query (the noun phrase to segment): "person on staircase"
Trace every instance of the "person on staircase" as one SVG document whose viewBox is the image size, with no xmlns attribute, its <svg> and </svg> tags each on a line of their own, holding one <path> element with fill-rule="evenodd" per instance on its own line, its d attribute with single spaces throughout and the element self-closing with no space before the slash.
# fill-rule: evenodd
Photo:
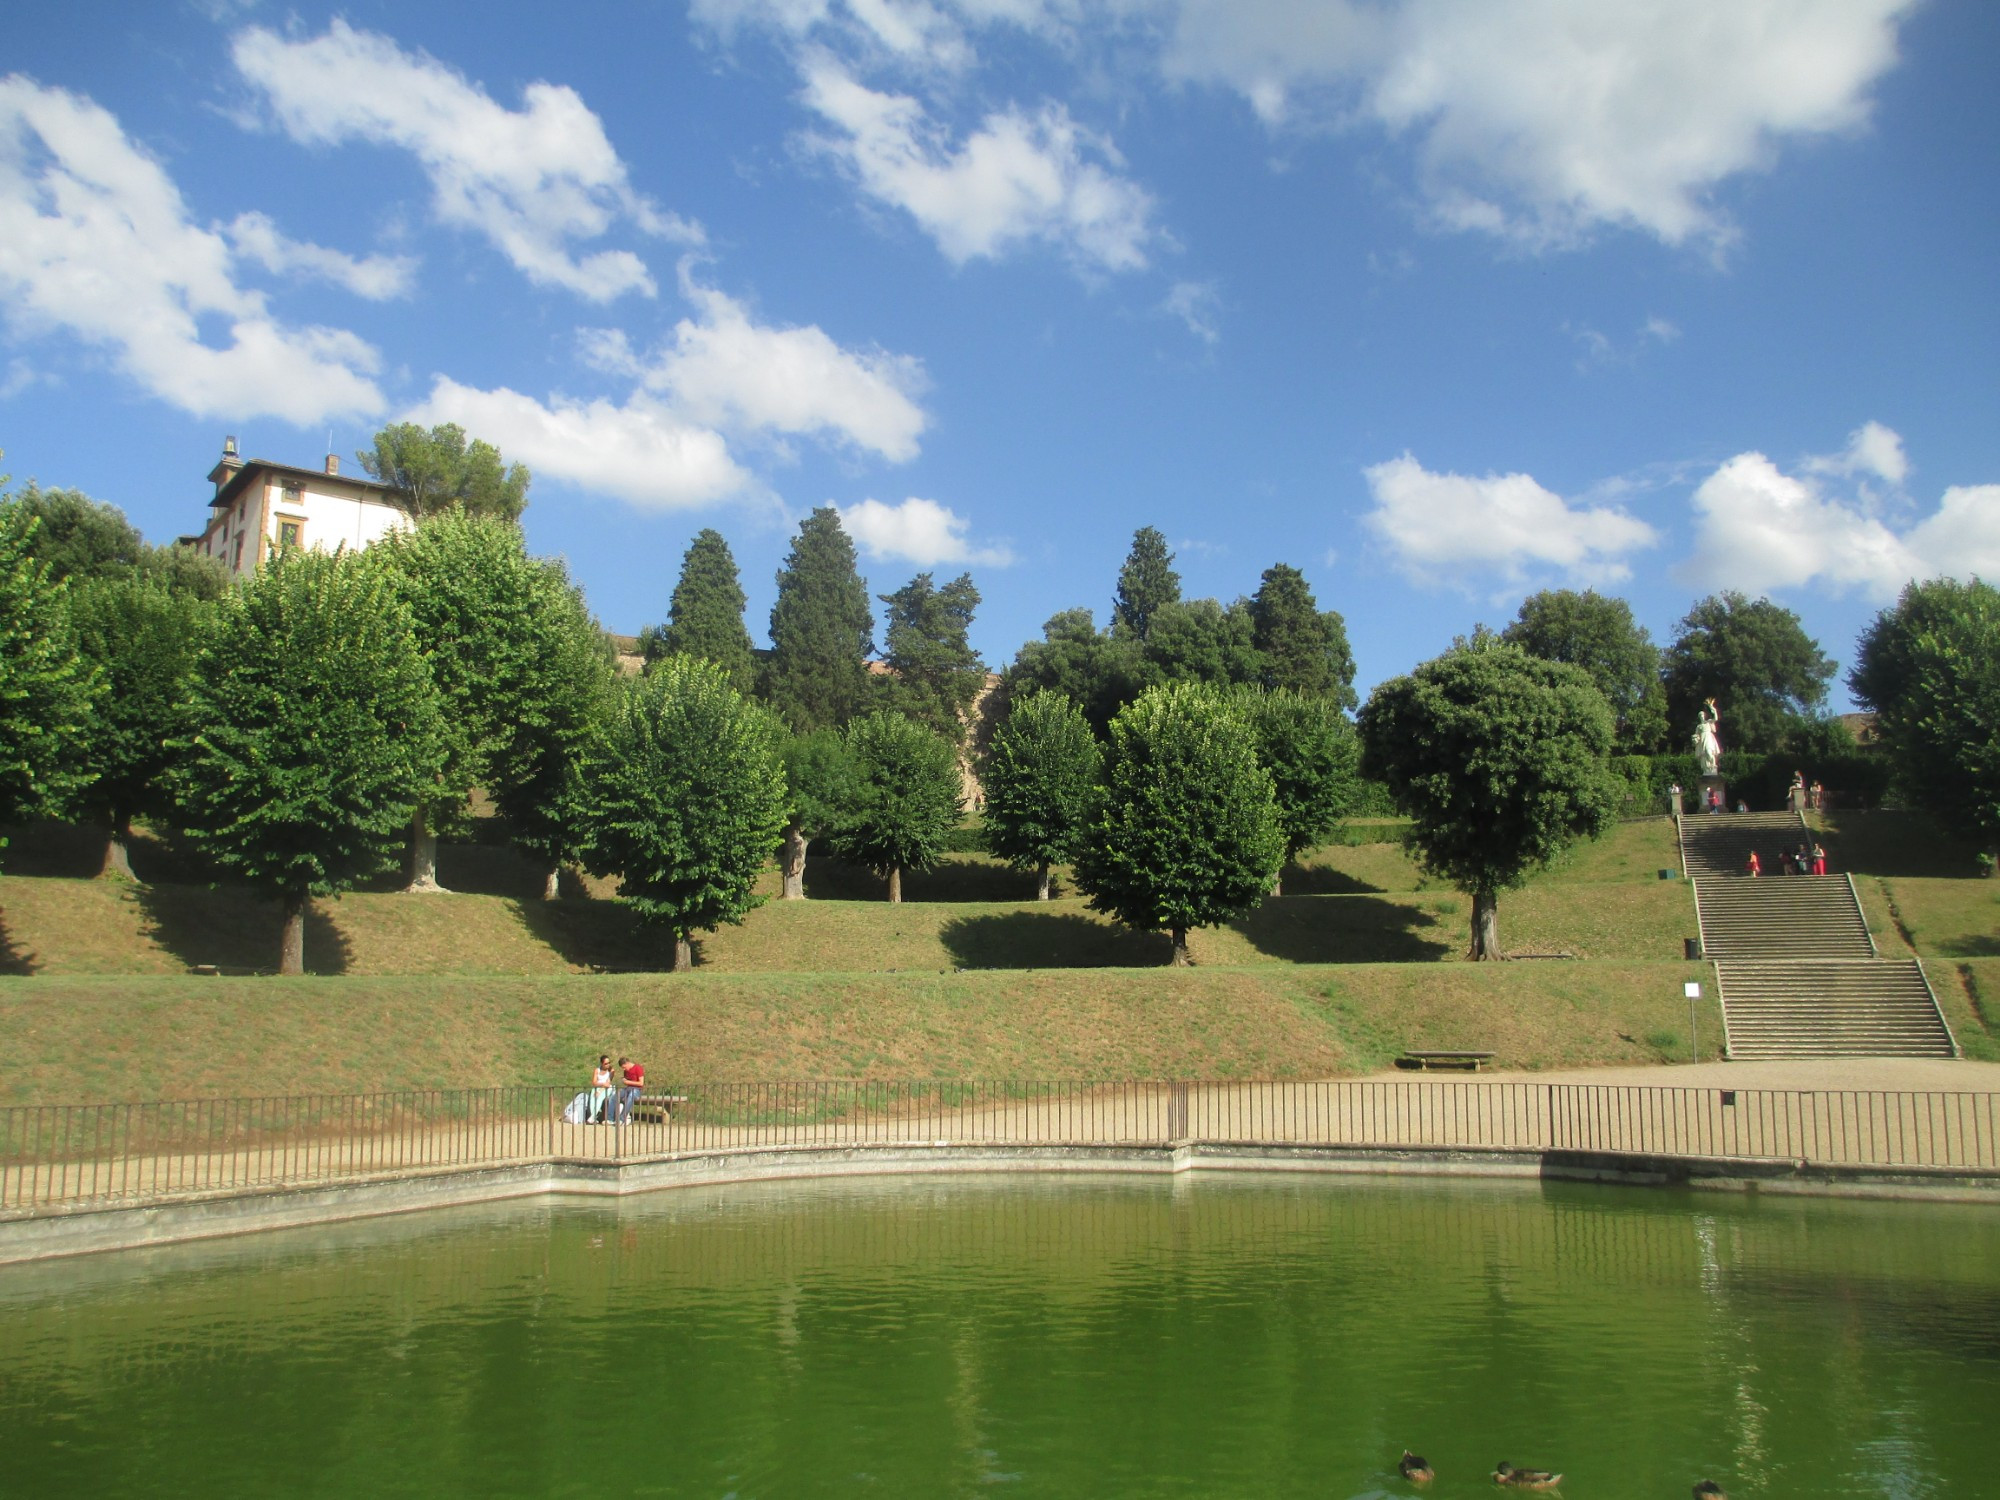
<svg viewBox="0 0 2000 1500">
<path fill-rule="evenodd" d="M 1812 846 L 1810 853 L 1811 863 L 1811 871 L 1814 875 L 1823 876 L 1827 874 L 1827 859 L 1826 852 L 1822 846 L 1815 841 Z"/>
<path fill-rule="evenodd" d="M 1757 852 L 1753 849 L 1749 854 L 1744 873 L 1753 878 L 1761 875 L 1761 865 Z"/>
</svg>

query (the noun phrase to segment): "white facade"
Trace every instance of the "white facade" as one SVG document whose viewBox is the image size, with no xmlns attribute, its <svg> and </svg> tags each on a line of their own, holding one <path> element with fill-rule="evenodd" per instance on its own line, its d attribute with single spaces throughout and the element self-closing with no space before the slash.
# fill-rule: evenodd
<svg viewBox="0 0 2000 1500">
<path fill-rule="evenodd" d="M 217 557 L 237 576 L 248 575 L 284 546 L 301 546 L 325 551 L 366 548 L 392 531 L 410 525 L 407 516 L 390 501 L 387 488 L 368 479 L 339 475 L 337 458 L 329 455 L 323 470 L 303 469 L 262 460 L 241 460 L 233 437 L 226 440 L 223 457 L 209 477 L 216 487 L 209 522 L 201 533 L 181 540 L 206 555 Z"/>
</svg>

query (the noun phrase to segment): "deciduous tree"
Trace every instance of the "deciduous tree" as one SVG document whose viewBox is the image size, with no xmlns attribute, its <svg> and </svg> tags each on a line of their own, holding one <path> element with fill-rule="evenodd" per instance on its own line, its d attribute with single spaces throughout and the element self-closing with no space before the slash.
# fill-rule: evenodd
<svg viewBox="0 0 2000 1500">
<path fill-rule="evenodd" d="M 1625 789 L 1607 765 L 1614 729 L 1609 707 L 1583 669 L 1534 657 L 1513 646 L 1490 643 L 1454 650 L 1378 687 L 1359 715 L 1364 774 L 1386 784 L 1397 808 L 1412 819 L 1409 841 L 1423 867 L 1472 895 L 1472 959 L 1500 959 L 1496 897 L 1557 857 L 1579 839 L 1594 838 L 1610 826 Z"/>
<path fill-rule="evenodd" d="M 1661 654 L 1624 599 L 1597 594 L 1596 591 L 1544 590 L 1524 599 L 1514 621 L 1501 634 L 1501 639 L 1543 659 L 1577 665 L 1588 674 L 1615 713 L 1619 747 L 1637 754 L 1660 749 L 1666 732 L 1664 691 L 1660 676 Z"/>
<path fill-rule="evenodd" d="M 785 735 L 780 751 L 786 777 L 788 800 L 780 863 L 782 899 L 805 899 L 803 878 L 811 844 L 834 837 L 846 820 L 856 796 L 857 771 L 847 741 L 837 730 L 821 729 L 802 735 Z"/>
<path fill-rule="evenodd" d="M 1134 638 L 1096 630 L 1090 610 L 1078 608 L 1057 613 L 1044 624 L 1042 640 L 1024 643 L 1006 672 L 1002 690 L 1010 700 L 1039 689 L 1062 694 L 1078 705 L 1095 732 L 1103 733 L 1116 712 L 1142 690 L 1148 670 Z"/>
<path fill-rule="evenodd" d="M 1966 582 L 1945 578 L 1907 585 L 1894 608 L 1881 611 L 1862 637 L 1848 683 L 1857 700 L 1876 714 L 1877 731 L 1893 758 L 1899 783 L 1910 797 L 1946 826 L 1971 832 L 2000 863 L 2000 590 L 1976 577 Z"/>
<path fill-rule="evenodd" d="M 841 856 L 887 877 L 889 902 L 900 902 L 902 872 L 929 868 L 942 854 L 963 810 L 961 773 L 953 743 L 902 715 L 879 711 L 853 722 L 846 735 L 854 766 L 853 794 L 833 844 Z"/>
<path fill-rule="evenodd" d="M 1321 842 L 1351 807 L 1359 791 L 1359 743 L 1352 725 L 1330 697 L 1281 690 L 1245 692 L 1239 703 L 1255 734 L 1259 761 L 1272 778 L 1287 863 Z M 1282 894 L 1280 881 L 1273 881 L 1272 895 Z"/>
<path fill-rule="evenodd" d="M 690 934 L 740 920 L 763 900 L 753 889 L 784 824 L 787 791 L 768 716 L 734 690 L 720 666 L 699 658 L 675 654 L 622 691 L 600 750 L 590 758 L 583 777 L 590 868 L 620 879 L 620 897 L 645 920 L 671 933 L 673 973 L 691 968 Z"/>
<path fill-rule="evenodd" d="M 459 508 L 472 515 L 516 522 L 525 508 L 532 475 L 524 464 L 504 465 L 499 449 L 484 440 L 470 439 L 458 424 L 445 423 L 426 430 L 416 423 L 392 424 L 377 433 L 373 447 L 356 454 L 366 473 L 389 488 L 394 502 L 420 524 Z"/>
<path fill-rule="evenodd" d="M 873 650 L 873 621 L 866 589 L 857 571 L 855 551 L 833 507 L 821 507 L 807 517 L 777 578 L 777 595 L 770 618 L 771 654 L 765 664 L 762 695 L 795 731 L 841 727 L 864 710 L 870 696 L 866 663 Z"/>
<path fill-rule="evenodd" d="M 1015 700 L 983 758 L 981 779 L 986 798 L 982 817 L 988 849 L 1014 867 L 1036 872 L 1038 900 L 1049 900 L 1051 867 L 1075 859 L 1101 763 L 1101 752 L 1081 711 L 1063 694 L 1035 690 Z"/>
<path fill-rule="evenodd" d="M 189 734 L 179 742 L 172 780 L 178 822 L 199 849 L 283 906 L 279 972 L 303 973 L 303 917 L 309 896 L 339 893 L 391 864 L 409 824 L 412 807 L 437 778 L 438 699 L 392 577 L 368 555 L 285 553 L 224 599 L 187 682 Z"/>
<path fill-rule="evenodd" d="M 1252 731 L 1237 708 L 1212 689 L 1189 682 L 1151 688 L 1112 719 L 1100 790 L 1092 798 L 1086 833 L 1075 862 L 1076 881 L 1094 906 L 1139 929 L 1168 931 L 1172 965 L 1188 963 L 1187 932 L 1231 919 L 1253 908 L 1270 889 L 1283 857 L 1284 843 L 1271 776 L 1257 761 Z"/>
<path fill-rule="evenodd" d="M 88 781 L 89 773 L 72 750 L 88 731 L 102 687 L 96 668 L 79 651 L 71 620 L 68 588 L 33 551 L 40 520 L 19 501 L 0 502 L 0 824 L 63 813 Z"/>
<path fill-rule="evenodd" d="M 1672 733 L 1683 737 L 1693 731 L 1700 706 L 1710 697 L 1718 701 L 1728 750 L 1769 753 L 1780 748 L 1789 732 L 1823 705 L 1835 665 L 1805 632 L 1797 615 L 1765 598 L 1753 601 L 1732 590 L 1700 600 L 1680 623 L 1675 640 L 1667 650 L 1663 671 Z"/>
</svg>

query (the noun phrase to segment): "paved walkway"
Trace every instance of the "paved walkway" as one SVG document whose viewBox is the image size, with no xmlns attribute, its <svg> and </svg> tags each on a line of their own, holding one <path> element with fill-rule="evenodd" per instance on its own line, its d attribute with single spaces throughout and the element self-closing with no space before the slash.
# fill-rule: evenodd
<svg viewBox="0 0 2000 1500">
<path fill-rule="evenodd" d="M 1513 1082 L 1791 1090 L 1863 1090 L 2000 1092 L 2000 1063 L 1924 1058 L 1831 1058 L 1529 1071 L 1486 1071 L 1477 1075 L 1391 1071 L 1369 1075 L 1366 1081 L 1461 1081 L 1473 1076 L 1486 1080 Z"/>
</svg>

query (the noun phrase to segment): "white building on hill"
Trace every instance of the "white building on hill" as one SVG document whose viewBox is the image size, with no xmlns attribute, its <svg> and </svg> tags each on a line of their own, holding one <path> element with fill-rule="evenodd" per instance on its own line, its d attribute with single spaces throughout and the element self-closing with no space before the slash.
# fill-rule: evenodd
<svg viewBox="0 0 2000 1500">
<path fill-rule="evenodd" d="M 221 560 L 238 576 L 248 575 L 283 546 L 302 546 L 330 552 L 338 547 L 365 548 L 395 529 L 409 526 L 408 516 L 391 501 L 387 487 L 366 478 L 340 476 L 338 457 L 329 454 L 319 472 L 258 459 L 245 461 L 238 455 L 236 438 L 226 438 L 222 458 L 208 476 L 215 487 L 210 519 L 201 534 L 179 538 L 182 543 Z"/>
</svg>

